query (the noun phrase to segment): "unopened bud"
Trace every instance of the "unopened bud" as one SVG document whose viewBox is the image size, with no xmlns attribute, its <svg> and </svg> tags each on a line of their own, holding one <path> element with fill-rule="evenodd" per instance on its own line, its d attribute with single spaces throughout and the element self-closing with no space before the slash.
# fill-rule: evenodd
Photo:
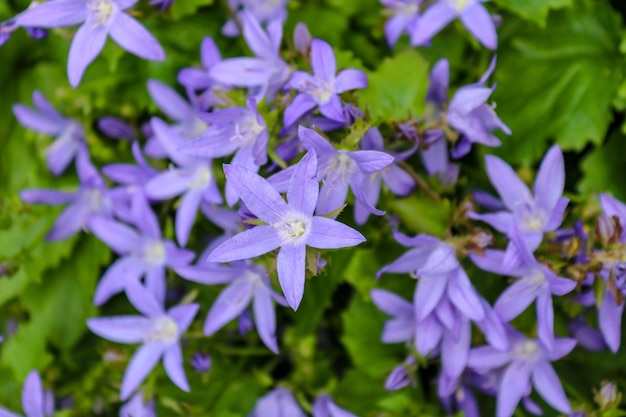
<svg viewBox="0 0 626 417">
<path fill-rule="evenodd" d="M 619 226 L 619 220 L 615 217 L 611 217 L 603 214 L 599 216 L 596 226 L 595 231 L 595 235 L 598 240 L 605 246 L 617 243 L 619 239 L 619 234 L 617 233 Z"/>
<path fill-rule="evenodd" d="M 615 383 L 607 381 L 603 381 L 601 387 L 599 391 L 595 393 L 594 401 L 598 404 L 602 410 L 617 408 L 621 400 L 621 394 L 617 392 L 617 387 Z"/>
<path fill-rule="evenodd" d="M 107 136 L 116 139 L 121 139 L 132 140 L 135 136 L 134 132 L 131 126 L 127 123 L 120 119 L 116 117 L 111 116 L 107 116 L 99 119 L 97 123 L 97 128 Z"/>
<path fill-rule="evenodd" d="M 304 55 L 307 55 L 311 44 L 312 39 L 310 33 L 306 24 L 301 22 L 296 25 L 294 32 L 294 44 L 297 51 Z"/>
<path fill-rule="evenodd" d="M 391 372 L 387 378 L 385 382 L 385 389 L 389 391 L 393 391 L 401 389 L 409 385 L 411 382 L 407 367 L 405 365 L 401 365 L 394 368 Z"/>
</svg>

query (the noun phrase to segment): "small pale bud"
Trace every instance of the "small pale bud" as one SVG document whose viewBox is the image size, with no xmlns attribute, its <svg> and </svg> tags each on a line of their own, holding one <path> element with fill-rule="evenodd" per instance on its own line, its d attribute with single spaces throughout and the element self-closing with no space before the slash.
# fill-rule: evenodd
<svg viewBox="0 0 626 417">
<path fill-rule="evenodd" d="M 614 409 L 618 407 L 621 400 L 621 394 L 617 391 L 617 387 L 615 383 L 607 381 L 603 381 L 600 390 L 595 393 L 594 401 L 598 404 L 602 410 L 610 409 Z"/>
<path fill-rule="evenodd" d="M 617 230 L 618 228 L 616 224 L 617 220 L 614 218 L 603 214 L 599 216 L 596 226 L 595 231 L 595 235 L 598 240 L 605 246 L 612 244 L 617 243 L 619 237 L 617 234 Z"/>
<path fill-rule="evenodd" d="M 294 44 L 297 51 L 304 55 L 307 55 L 311 44 L 312 39 L 310 33 L 306 24 L 301 22 L 296 25 L 294 32 Z"/>
<path fill-rule="evenodd" d="M 391 372 L 387 378 L 385 382 L 385 389 L 389 391 L 393 391 L 401 389 L 409 385 L 411 382 L 407 367 L 405 365 L 401 365 L 394 368 Z"/>
</svg>

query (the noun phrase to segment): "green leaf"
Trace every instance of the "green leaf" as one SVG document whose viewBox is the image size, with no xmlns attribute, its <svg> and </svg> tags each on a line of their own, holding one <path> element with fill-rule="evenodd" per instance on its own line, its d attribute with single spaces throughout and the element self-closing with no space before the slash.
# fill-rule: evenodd
<svg viewBox="0 0 626 417">
<path fill-rule="evenodd" d="M 359 106 L 369 111 L 374 123 L 386 121 L 401 121 L 422 113 L 425 108 L 425 97 L 428 85 L 428 64 L 415 49 L 406 49 L 393 57 L 385 59 L 377 70 L 373 72 L 368 72 L 368 88 L 359 93 Z"/>
<path fill-rule="evenodd" d="M 506 156 L 508 162 L 530 164 L 541 157 L 548 145 L 548 141 L 553 139 L 566 150 L 581 150 L 590 142 L 601 143 L 611 120 L 611 103 L 623 78 L 624 68 L 624 59 L 619 53 L 620 31 L 620 17 L 610 7 L 607 2 L 594 2 L 584 1 L 571 8 L 550 13 L 546 29 L 541 29 L 529 24 L 510 25 L 513 34 L 499 49 L 497 76 L 498 86 L 494 94 L 498 115 L 512 129 L 513 135 L 503 140 L 503 146 L 496 151 Z"/>
<path fill-rule="evenodd" d="M 185 0 L 183 1 L 174 1 L 170 9 L 171 13 L 173 19 L 178 20 L 185 16 L 195 14 L 199 8 L 213 4 L 213 0 Z"/>
<path fill-rule="evenodd" d="M 355 295 L 352 300 L 349 308 L 343 313 L 342 318 L 344 330 L 342 341 L 349 353 L 355 366 L 372 377 L 381 377 L 387 373 L 400 362 L 405 349 L 400 345 L 386 345 L 381 342 L 381 335 L 386 316 L 374 306 L 373 302 L 367 302 L 359 295 Z"/>
<path fill-rule="evenodd" d="M 494 2 L 499 5 L 510 10 L 525 19 L 533 22 L 543 27 L 545 26 L 550 9 L 557 9 L 567 7 L 572 5 L 572 0 L 495 0 Z"/>
<path fill-rule="evenodd" d="M 52 362 L 52 357 L 46 350 L 46 342 L 45 335 L 48 330 L 46 321 L 34 319 L 30 322 L 20 324 L 16 333 L 5 342 L 3 344 L 2 355 L 0 361 L 2 365 L 10 369 L 17 380 L 23 380 L 32 369 L 43 369 Z"/>
<path fill-rule="evenodd" d="M 434 201 L 424 196 L 417 196 L 416 195 L 406 198 L 393 200 L 388 203 L 391 208 L 401 219 L 403 223 L 412 231 L 418 233 L 426 233 L 437 236 L 443 236 L 447 228 L 452 213 L 452 209 L 449 200 Z"/>
<path fill-rule="evenodd" d="M 355 287 L 362 297 L 368 299 L 370 290 L 376 287 L 375 274 L 380 267 L 381 263 L 377 257 L 375 249 L 355 249 L 347 266 L 344 271 L 345 280 L 350 283 Z"/>
<path fill-rule="evenodd" d="M 620 132 L 616 132 L 608 139 L 607 143 L 594 149 L 583 160 L 581 166 L 584 175 L 578 186 L 580 192 L 587 195 L 596 194 L 602 192 L 608 192 L 617 198 L 622 200 L 626 200 L 626 176 L 624 176 L 624 167 L 626 164 L 626 155 L 624 152 L 624 145 L 626 142 L 626 136 Z"/>
</svg>

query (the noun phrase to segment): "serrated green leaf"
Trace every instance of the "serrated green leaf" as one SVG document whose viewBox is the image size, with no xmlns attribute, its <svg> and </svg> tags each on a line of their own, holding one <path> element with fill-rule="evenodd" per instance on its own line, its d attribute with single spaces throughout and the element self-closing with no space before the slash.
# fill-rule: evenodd
<svg viewBox="0 0 626 417">
<path fill-rule="evenodd" d="M 557 9 L 567 7 L 572 5 L 572 0 L 495 0 L 494 2 L 499 5 L 510 10 L 526 20 L 529 20 L 541 26 L 545 26 L 549 11 L 552 9 Z"/>
<path fill-rule="evenodd" d="M 602 141 L 612 117 L 611 104 L 624 75 L 624 58 L 619 54 L 620 32 L 620 18 L 606 2 L 578 1 L 575 7 L 550 13 L 546 29 L 539 29 L 533 25 L 520 25 L 507 42 L 500 45 L 496 75 L 498 86 L 493 97 L 498 106 L 497 111 L 502 120 L 512 129 L 512 136 L 503 139 L 503 146 L 495 151 L 506 157 L 509 163 L 524 163 L 528 165 L 540 158 L 548 146 L 548 142 L 553 139 L 566 150 L 580 150 L 590 142 L 598 144 Z"/>
<path fill-rule="evenodd" d="M 395 121 L 401 121 L 421 114 L 425 108 L 425 97 L 428 86 L 428 64 L 415 49 L 406 49 L 393 57 L 385 59 L 375 71 L 367 73 L 368 77 L 368 87 L 360 92 L 359 99 L 359 107 L 368 110 L 374 122 Z"/>
</svg>

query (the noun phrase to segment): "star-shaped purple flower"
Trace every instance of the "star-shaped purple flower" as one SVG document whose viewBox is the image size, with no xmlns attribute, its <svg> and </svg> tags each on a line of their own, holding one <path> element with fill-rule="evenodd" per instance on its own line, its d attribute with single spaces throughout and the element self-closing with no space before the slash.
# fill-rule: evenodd
<svg viewBox="0 0 626 417">
<path fill-rule="evenodd" d="M 283 122 L 285 126 L 291 125 L 303 115 L 317 106 L 322 115 L 329 119 L 343 123 L 345 122 L 341 101 L 338 94 L 351 90 L 365 88 L 367 87 L 367 78 L 364 72 L 354 69 L 345 69 L 335 76 L 336 68 L 336 62 L 332 47 L 326 42 L 319 39 L 313 39 L 311 45 L 311 65 L 313 72 L 313 76 L 303 71 L 294 71 L 288 85 L 299 92 L 285 110 Z"/>
<path fill-rule="evenodd" d="M 385 24 L 385 35 L 388 45 L 392 48 L 396 43 L 404 31 L 410 36 L 412 36 L 417 28 L 420 18 L 419 8 L 423 0 L 379 0 L 387 9 L 384 13 L 392 15 Z"/>
<path fill-rule="evenodd" d="M 478 41 L 488 48 L 493 50 L 497 48 L 497 35 L 494 22 L 489 13 L 481 3 L 487 0 L 439 0 L 424 11 L 417 25 L 417 28 L 411 33 L 411 42 L 413 46 L 426 45 L 431 39 L 431 38 L 456 18 L 459 18 L 463 24 Z"/>
<path fill-rule="evenodd" d="M 44 3 L 40 3 L 20 14 L 17 19 L 17 23 L 21 26 L 35 26 L 45 28 L 53 28 L 76 25 L 82 23 L 75 35 L 70 48 L 68 63 L 68 76 L 71 84 L 74 88 L 79 84 L 86 68 L 97 56 L 102 50 L 109 36 L 124 49 L 144 59 L 160 61 L 165 58 L 164 51 L 156 39 L 138 22 L 124 11 L 133 6 L 139 0 L 52 0 Z"/>
<path fill-rule="evenodd" d="M 87 325 L 92 332 L 104 338 L 115 342 L 128 344 L 143 343 L 130 360 L 122 381 L 120 397 L 124 402 L 142 382 L 162 358 L 166 373 L 175 385 L 185 391 L 189 391 L 189 387 L 183 366 L 182 350 L 179 341 L 181 337 L 190 325 L 199 308 L 199 304 L 186 304 L 173 307 L 165 312 L 153 296 L 137 283 L 130 283 L 136 287 L 127 292 L 131 303 L 145 316 L 125 316 L 92 318 L 87 320 Z"/>
<path fill-rule="evenodd" d="M 265 179 L 244 168 L 233 165 L 225 165 L 224 169 L 227 179 L 251 212 L 266 224 L 255 227 L 237 235 L 217 247 L 208 257 L 209 262 L 228 262 L 256 257 L 279 248 L 277 259 L 277 268 L 279 281 L 289 305 L 296 311 L 304 293 L 306 246 L 322 249 L 331 249 L 354 246 L 366 240 L 358 231 L 331 219 L 313 215 L 319 195 L 319 185 L 316 178 L 317 170 L 317 157 L 314 151 L 309 151 L 295 167 L 287 192 L 287 203 L 281 196 Z"/>
<path fill-rule="evenodd" d="M 20 124 L 34 131 L 55 137 L 55 141 L 46 150 L 46 162 L 49 169 L 53 175 L 57 176 L 64 172 L 70 163 L 81 150 L 86 150 L 85 143 L 85 134 L 81 124 L 74 120 L 63 116 L 57 111 L 41 92 L 33 91 L 33 97 L 34 109 L 22 104 L 17 104 L 13 106 L 13 111 Z"/>
</svg>

